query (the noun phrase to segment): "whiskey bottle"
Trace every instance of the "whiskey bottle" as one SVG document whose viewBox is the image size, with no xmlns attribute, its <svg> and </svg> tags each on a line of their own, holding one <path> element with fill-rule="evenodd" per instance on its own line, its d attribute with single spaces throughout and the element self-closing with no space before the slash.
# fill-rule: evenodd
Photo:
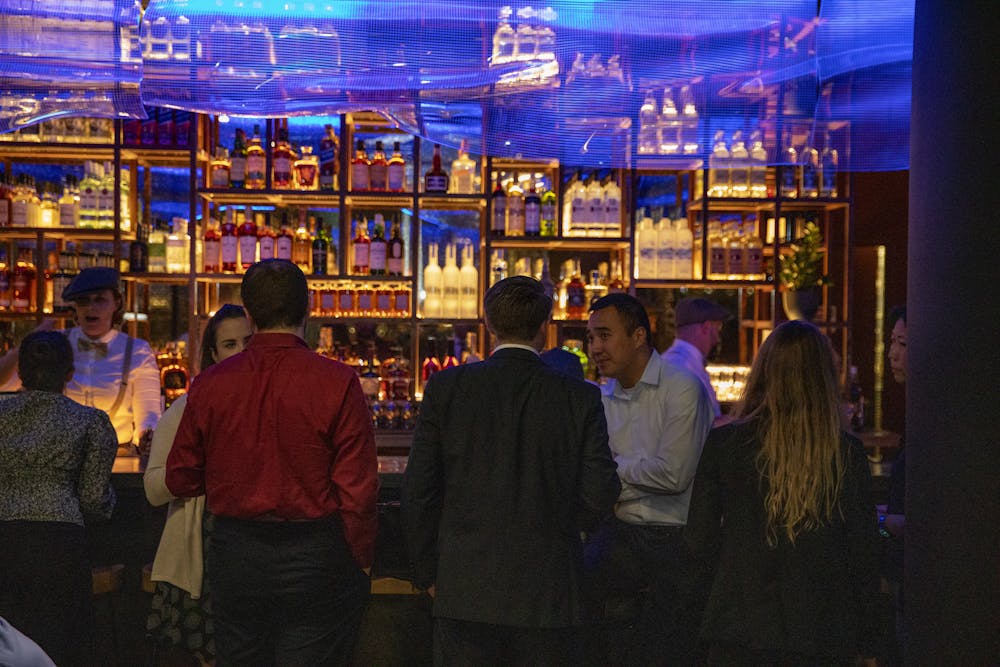
<svg viewBox="0 0 1000 667">
<path fill-rule="evenodd" d="M 136 239 L 131 242 L 129 246 L 129 273 L 144 273 L 148 271 L 148 230 L 145 224 L 139 224 L 137 231 Z"/>
<path fill-rule="evenodd" d="M 244 189 L 247 169 L 247 153 L 245 132 L 241 128 L 237 128 L 235 132 L 234 146 L 230 155 L 230 172 L 229 181 L 232 188 Z"/>
<path fill-rule="evenodd" d="M 375 146 L 375 150 L 369 166 L 370 189 L 376 191 L 386 191 L 388 188 L 388 164 L 384 150 L 383 144 L 381 140 L 377 140 Z"/>
<path fill-rule="evenodd" d="M 525 235 L 525 230 L 526 204 L 523 190 L 517 178 L 513 178 L 507 192 L 507 226 L 506 235 L 519 237 Z"/>
<path fill-rule="evenodd" d="M 404 261 L 405 245 L 400 233 L 400 223 L 396 220 L 392 226 L 392 233 L 388 243 L 387 254 L 387 273 L 391 276 L 402 276 L 404 269 Z"/>
<path fill-rule="evenodd" d="M 0 243 L 0 311 L 9 311 L 12 307 L 12 272 L 7 259 L 7 243 Z"/>
<path fill-rule="evenodd" d="M 435 143 L 432 160 L 432 167 L 425 175 L 424 181 L 426 193 L 447 193 L 449 185 L 449 178 L 447 173 L 442 168 L 441 146 Z"/>
<path fill-rule="evenodd" d="M 307 274 L 311 272 L 312 237 L 307 226 L 306 221 L 307 214 L 306 209 L 299 209 L 299 224 L 295 231 L 292 248 L 292 261 L 299 266 L 302 271 Z"/>
<path fill-rule="evenodd" d="M 66 177 L 62 195 L 58 201 L 59 211 L 59 226 L 63 228 L 76 228 L 79 224 L 79 196 L 78 192 L 74 193 L 76 189 L 76 177 L 68 174 Z M 7 203 L 0 194 L 0 209 L 4 208 Z M 2 210 L 0 210 L 0 217 L 2 217 Z"/>
<path fill-rule="evenodd" d="M 293 253 L 294 238 L 289 226 L 286 214 L 283 224 L 281 226 L 275 241 L 275 258 L 283 260 L 292 261 Z"/>
<path fill-rule="evenodd" d="M 211 183 L 212 188 L 230 188 L 232 164 L 228 152 L 222 145 L 217 147 L 215 155 L 210 163 Z"/>
<path fill-rule="evenodd" d="M 314 227 L 316 231 L 315 236 L 312 242 L 311 252 L 312 256 L 312 275 L 317 276 L 325 276 L 329 274 L 328 265 L 329 249 L 330 245 L 327 239 L 324 226 L 313 218 Z"/>
<path fill-rule="evenodd" d="M 476 162 L 468 156 L 468 141 L 462 138 L 458 152 L 458 157 L 452 162 L 451 184 L 451 188 L 450 192 L 457 194 L 475 194 L 475 186 Z"/>
<path fill-rule="evenodd" d="M 367 156 L 363 140 L 359 139 L 357 142 L 355 155 L 351 163 L 351 189 L 355 191 L 366 191 L 370 189 L 370 162 Z"/>
<path fill-rule="evenodd" d="M 712 152 L 709 157 L 709 180 L 708 197 L 729 197 L 731 192 L 730 153 L 726 145 L 724 130 L 718 130 L 715 134 Z"/>
<path fill-rule="evenodd" d="M 245 189 L 264 189 L 266 184 L 266 153 L 261 142 L 259 125 L 254 125 L 254 133 L 250 140 L 246 150 L 246 166 Z"/>
<path fill-rule="evenodd" d="M 266 222 L 266 218 L 263 212 L 255 212 L 255 221 L 258 231 L 258 256 L 260 261 L 276 258 L 276 236 L 272 227 Z"/>
<path fill-rule="evenodd" d="M 533 237 L 538 237 L 541 233 L 541 199 L 537 193 L 533 179 L 530 183 L 528 192 L 525 197 L 524 203 L 525 207 L 525 213 L 524 232 L 526 236 Z"/>
<path fill-rule="evenodd" d="M 328 124 L 324 125 L 325 133 L 319 144 L 319 189 L 330 190 L 336 189 L 339 166 L 338 154 L 339 150 L 339 141 L 332 125 Z"/>
<path fill-rule="evenodd" d="M 387 242 L 385 238 L 384 227 L 384 219 L 381 213 L 376 213 L 374 219 L 374 225 L 373 234 L 370 242 L 369 259 L 369 267 L 370 275 L 381 276 L 386 275 L 387 271 Z"/>
<path fill-rule="evenodd" d="M 491 233 L 494 238 L 503 238 L 506 234 L 507 196 L 503 189 L 500 180 L 498 179 L 491 198 L 492 216 Z"/>
<path fill-rule="evenodd" d="M 272 181 L 271 188 L 276 189 L 290 189 L 294 187 L 293 174 L 293 165 L 297 157 L 289 142 L 288 131 L 284 126 L 277 130 L 277 143 L 273 150 L 272 159 L 273 166 L 272 171 Z"/>
<path fill-rule="evenodd" d="M 550 188 L 547 187 L 541 196 L 540 219 L 540 235 L 548 237 L 556 236 L 558 227 L 556 215 L 557 211 L 557 198 L 555 192 Z"/>
<path fill-rule="evenodd" d="M 240 265 L 244 271 L 257 261 L 257 248 L 258 240 L 257 227 L 254 220 L 252 208 L 248 205 L 245 210 L 243 223 L 239 226 L 237 231 L 240 259 Z"/>
<path fill-rule="evenodd" d="M 206 273 L 214 273 L 222 271 L 221 248 L 221 234 L 215 219 L 209 218 L 203 237 L 203 271 Z"/>
<path fill-rule="evenodd" d="M 353 254 L 351 266 L 351 273 L 357 275 L 369 275 L 370 267 L 370 260 L 371 240 L 368 235 L 367 228 L 368 224 L 367 219 L 355 220 L 355 234 L 352 244 L 352 250 Z"/>
<path fill-rule="evenodd" d="M 388 190 L 394 192 L 400 192 L 404 191 L 406 187 L 405 168 L 405 161 L 401 153 L 400 142 L 396 141 L 393 145 L 393 152 L 388 161 L 387 172 Z"/>
<path fill-rule="evenodd" d="M 309 191 L 316 190 L 318 185 L 317 180 L 319 169 L 319 164 L 317 158 L 313 153 L 312 146 L 306 145 L 301 146 L 301 156 L 293 162 L 293 167 L 296 189 Z"/>
</svg>

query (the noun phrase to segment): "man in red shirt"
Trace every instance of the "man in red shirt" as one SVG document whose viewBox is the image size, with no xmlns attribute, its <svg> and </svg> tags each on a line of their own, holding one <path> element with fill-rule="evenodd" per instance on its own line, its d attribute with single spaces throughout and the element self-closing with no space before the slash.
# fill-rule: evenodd
<svg viewBox="0 0 1000 667">
<path fill-rule="evenodd" d="M 285 260 L 266 260 L 253 265 L 242 278 L 241 297 L 256 331 L 243 352 L 205 370 L 195 380 L 167 462 L 166 485 L 179 498 L 206 494 L 207 507 L 214 519 L 209 540 L 210 585 L 219 664 L 349 665 L 370 586 L 366 570 L 372 564 L 376 527 L 377 463 L 370 413 L 355 372 L 345 365 L 313 353 L 302 340 L 309 302 L 306 278 L 298 267 Z"/>
</svg>

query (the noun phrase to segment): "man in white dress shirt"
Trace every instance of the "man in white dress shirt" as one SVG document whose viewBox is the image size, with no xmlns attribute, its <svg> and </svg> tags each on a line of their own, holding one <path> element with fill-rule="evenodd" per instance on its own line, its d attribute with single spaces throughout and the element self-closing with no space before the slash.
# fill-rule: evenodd
<svg viewBox="0 0 1000 667">
<path fill-rule="evenodd" d="M 721 409 L 708 374 L 705 368 L 709 356 L 719 343 L 723 323 L 731 317 L 726 309 L 707 299 L 699 297 L 687 297 L 679 300 L 675 307 L 675 321 L 676 331 L 674 343 L 660 356 L 669 364 L 687 369 L 700 380 L 707 391 L 712 403 L 714 415 L 717 420 L 721 417 Z"/>
</svg>

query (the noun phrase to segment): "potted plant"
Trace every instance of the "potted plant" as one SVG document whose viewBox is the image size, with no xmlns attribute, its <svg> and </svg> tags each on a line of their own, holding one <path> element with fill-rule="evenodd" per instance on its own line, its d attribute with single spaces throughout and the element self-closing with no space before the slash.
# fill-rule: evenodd
<svg viewBox="0 0 1000 667">
<path fill-rule="evenodd" d="M 790 253 L 782 255 L 780 273 L 781 282 L 784 287 L 782 298 L 785 311 L 789 318 L 811 320 L 815 315 L 822 300 L 822 292 L 821 287 L 829 283 L 828 276 L 823 273 L 823 263 L 825 251 L 822 244 L 822 237 L 818 225 L 812 221 L 806 221 L 804 229 L 804 234 L 798 241 L 790 245 Z"/>
</svg>

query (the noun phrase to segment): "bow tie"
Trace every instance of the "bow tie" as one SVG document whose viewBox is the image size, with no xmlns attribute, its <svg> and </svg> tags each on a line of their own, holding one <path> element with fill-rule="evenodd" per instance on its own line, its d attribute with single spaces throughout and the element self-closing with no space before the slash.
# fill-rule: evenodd
<svg viewBox="0 0 1000 667">
<path fill-rule="evenodd" d="M 98 357 L 106 357 L 108 353 L 108 344 L 104 342 L 96 342 L 80 337 L 77 346 L 79 351 L 87 351 L 94 350 Z"/>
</svg>

